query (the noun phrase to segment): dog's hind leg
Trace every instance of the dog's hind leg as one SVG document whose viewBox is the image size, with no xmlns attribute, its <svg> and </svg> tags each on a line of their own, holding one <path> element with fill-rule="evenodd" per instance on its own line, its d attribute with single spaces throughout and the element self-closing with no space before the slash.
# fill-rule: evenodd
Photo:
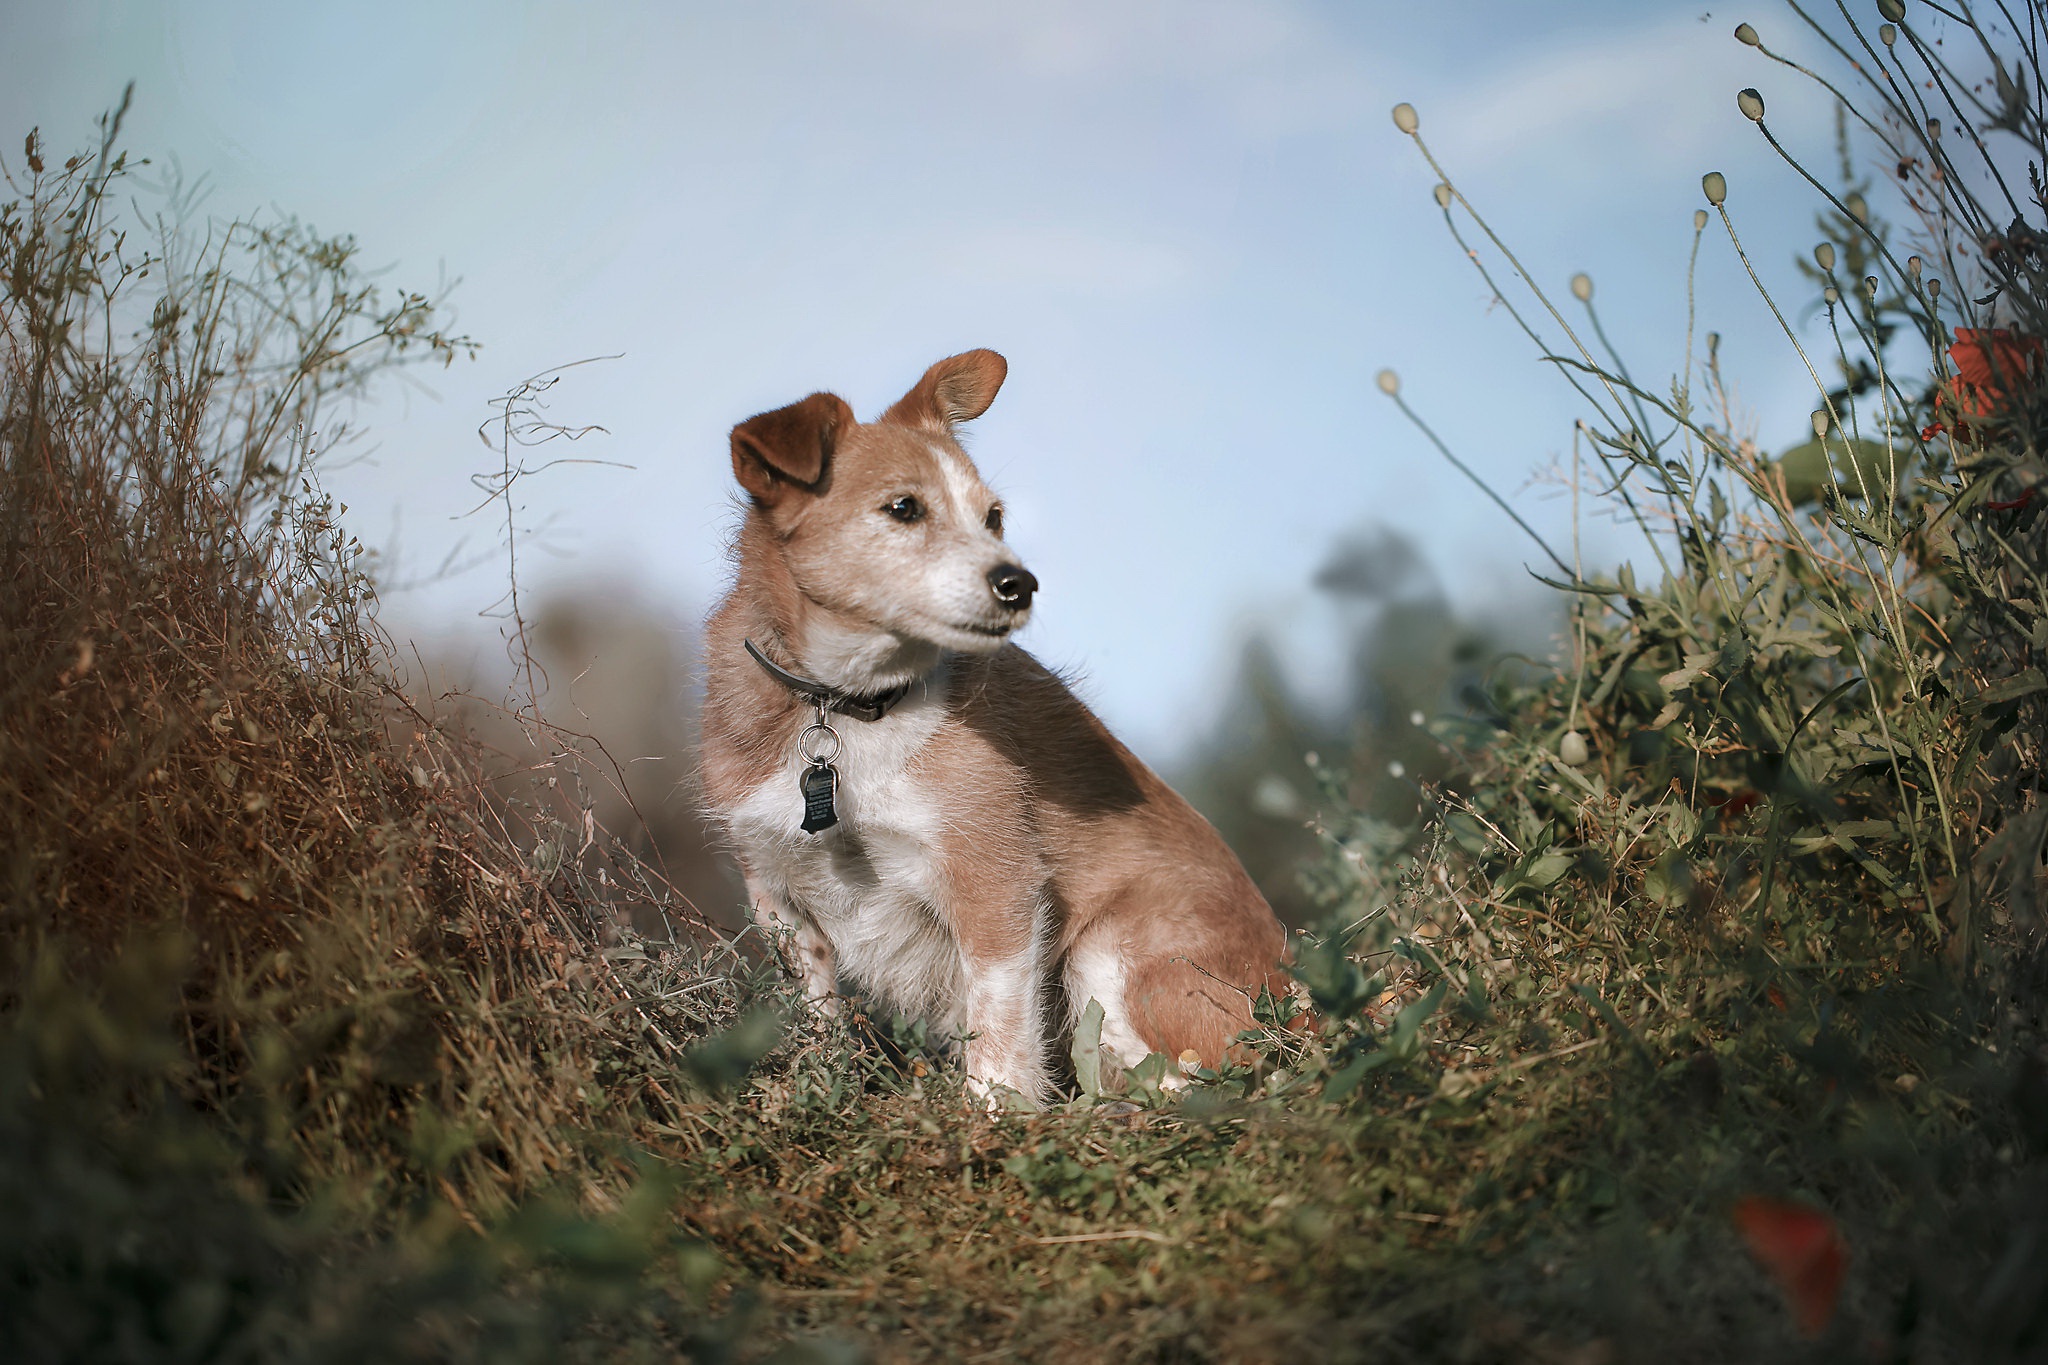
<svg viewBox="0 0 2048 1365">
<path fill-rule="evenodd" d="M 833 949 L 825 934 L 805 916 L 792 910 L 760 880 L 748 872 L 745 880 L 754 920 L 773 945 L 786 972 L 803 983 L 808 1004 L 821 1014 L 836 1015 L 841 1008 Z"/>
<path fill-rule="evenodd" d="M 1113 1056 L 1116 1066 L 1131 1067 L 1144 1060 L 1150 1050 L 1131 1022 L 1126 1000 L 1127 966 L 1121 947 L 1110 935 L 1098 932 L 1085 935 L 1068 954 L 1064 976 L 1068 1003 L 1068 1029 L 1076 1025 L 1091 999 L 1100 1005 L 1104 1014 L 1099 1043 Z"/>
</svg>

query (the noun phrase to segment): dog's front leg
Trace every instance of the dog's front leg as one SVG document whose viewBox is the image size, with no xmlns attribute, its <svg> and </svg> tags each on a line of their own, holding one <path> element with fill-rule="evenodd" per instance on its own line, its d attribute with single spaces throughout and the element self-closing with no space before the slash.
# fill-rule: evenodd
<svg viewBox="0 0 2048 1365">
<path fill-rule="evenodd" d="M 960 1014 L 968 1036 L 964 1057 L 970 1090 L 987 1103 L 999 1103 L 998 1087 L 1009 1089 L 1034 1104 L 1044 1099 L 1048 1088 L 1042 993 L 1047 970 L 1047 919 L 1045 907 L 1035 895 L 1029 904 L 984 917 L 961 936 L 964 993 Z"/>
<path fill-rule="evenodd" d="M 786 972 L 804 983 L 807 1004 L 822 1015 L 835 1016 L 841 1011 L 834 954 L 829 939 L 809 918 L 794 911 L 750 872 L 746 875 L 746 884 L 754 919 L 771 941 Z"/>
</svg>

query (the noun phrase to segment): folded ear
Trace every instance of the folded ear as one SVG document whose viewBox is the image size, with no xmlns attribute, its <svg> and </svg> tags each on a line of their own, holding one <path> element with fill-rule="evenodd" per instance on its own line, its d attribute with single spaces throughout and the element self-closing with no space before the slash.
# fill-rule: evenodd
<svg viewBox="0 0 2048 1365">
<path fill-rule="evenodd" d="M 731 431 L 731 452 L 735 478 L 752 497 L 763 504 L 773 504 L 792 488 L 815 492 L 826 476 L 835 447 L 846 431 L 856 424 L 851 408 L 834 393 L 815 393 L 797 403 L 752 417 Z"/>
<path fill-rule="evenodd" d="M 931 366 L 915 387 L 883 415 L 882 422 L 943 428 L 976 418 L 988 409 L 1007 376 L 1007 363 L 1001 355 L 988 349 L 976 349 L 944 359 Z"/>
</svg>

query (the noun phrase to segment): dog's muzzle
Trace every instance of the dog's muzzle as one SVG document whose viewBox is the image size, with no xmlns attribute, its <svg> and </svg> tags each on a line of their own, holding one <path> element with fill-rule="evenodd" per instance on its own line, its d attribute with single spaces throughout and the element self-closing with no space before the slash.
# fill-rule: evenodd
<svg viewBox="0 0 2048 1365">
<path fill-rule="evenodd" d="M 1037 579 L 1028 571 L 1019 565 L 1004 563 L 988 571 L 987 580 L 997 602 L 1007 611 L 1018 612 L 1028 609 L 1039 585 Z"/>
</svg>

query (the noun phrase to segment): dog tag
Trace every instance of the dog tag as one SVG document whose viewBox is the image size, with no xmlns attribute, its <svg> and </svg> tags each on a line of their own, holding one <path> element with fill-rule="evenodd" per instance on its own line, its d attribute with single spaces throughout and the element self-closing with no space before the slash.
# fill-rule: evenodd
<svg viewBox="0 0 2048 1365">
<path fill-rule="evenodd" d="M 834 804 L 837 772 L 830 764 L 817 763 L 807 769 L 800 782 L 805 807 L 804 816 L 800 826 L 803 832 L 816 834 L 837 824 L 838 820 Z"/>
</svg>

